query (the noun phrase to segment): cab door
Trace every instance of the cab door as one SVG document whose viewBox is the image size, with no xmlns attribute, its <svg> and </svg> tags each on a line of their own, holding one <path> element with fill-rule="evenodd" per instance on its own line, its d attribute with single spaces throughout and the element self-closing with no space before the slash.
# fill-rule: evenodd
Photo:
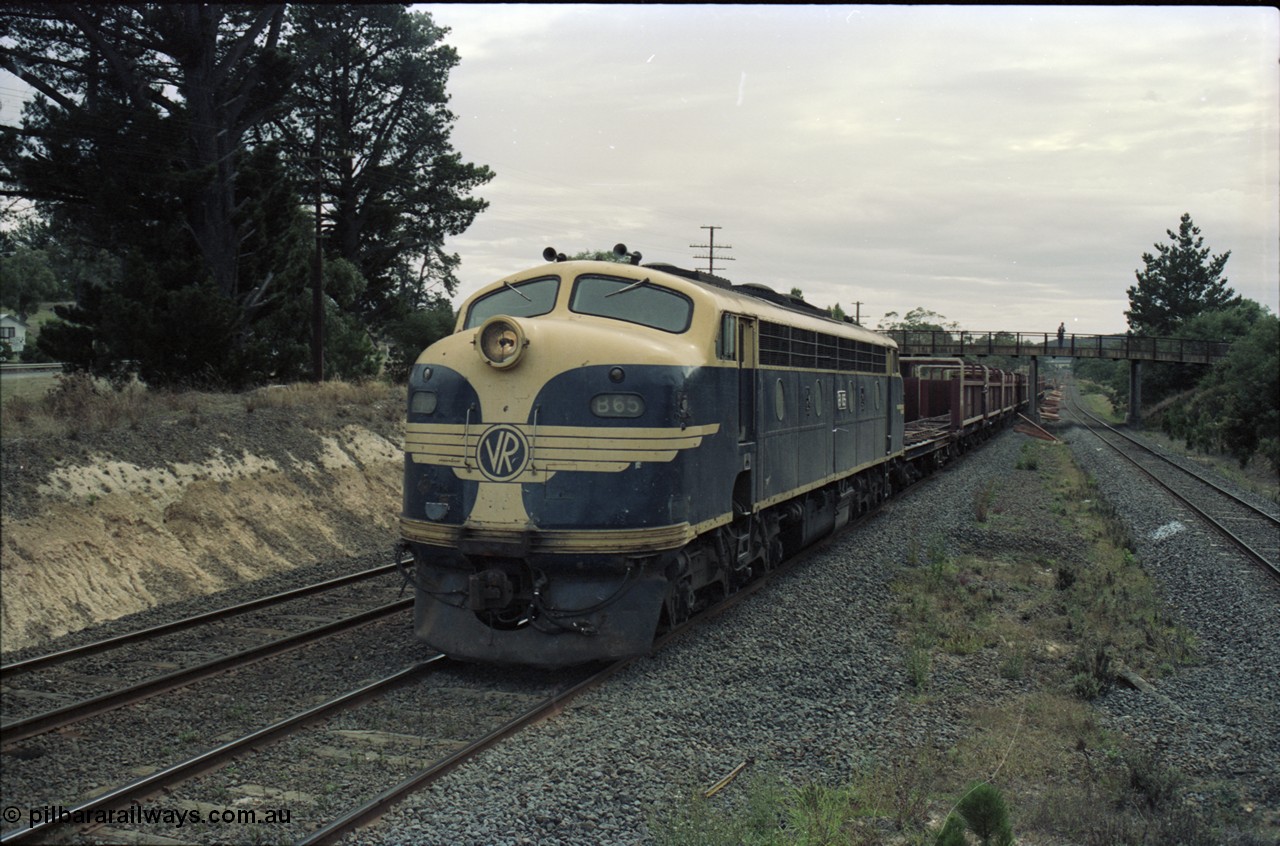
<svg viewBox="0 0 1280 846">
<path fill-rule="evenodd" d="M 756 355 L 755 321 L 749 317 L 735 316 L 737 326 L 737 353 L 739 398 L 738 409 L 740 445 L 754 444 L 756 440 L 756 395 L 757 385 L 755 361 Z"/>
</svg>

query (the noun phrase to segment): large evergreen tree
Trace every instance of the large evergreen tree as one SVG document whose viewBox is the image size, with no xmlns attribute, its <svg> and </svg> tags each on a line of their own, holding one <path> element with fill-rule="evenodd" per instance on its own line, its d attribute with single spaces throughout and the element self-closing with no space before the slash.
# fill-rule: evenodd
<svg viewBox="0 0 1280 846">
<path fill-rule="evenodd" d="M 1240 301 L 1222 274 L 1231 251 L 1215 256 L 1203 243 L 1199 228 L 1193 224 L 1190 214 L 1186 212 L 1181 219 L 1178 233 L 1166 230 L 1172 244 L 1155 244 L 1157 254 L 1145 253 L 1141 256 L 1146 269 L 1135 272 L 1137 284 L 1127 289 L 1130 307 L 1125 313 L 1131 328 L 1135 333 L 1163 336 L 1172 336 L 1185 321 L 1207 311 L 1219 310 Z"/>
<path fill-rule="evenodd" d="M 469 193 L 493 178 L 489 168 L 463 162 L 449 144 L 454 115 L 447 109 L 446 81 L 459 56 L 442 40 L 448 29 L 436 26 L 428 14 L 408 11 L 405 4 L 295 4 L 290 7 L 286 45 L 302 69 L 290 94 L 290 110 L 274 126 L 301 166 L 297 179 L 313 192 L 317 174 L 326 222 L 326 252 L 351 262 L 367 283 L 354 306 L 378 326 L 426 303 L 429 284 L 448 294 L 456 288 L 457 257 L 443 252 L 444 237 L 462 233 L 488 204 Z"/>
<path fill-rule="evenodd" d="M 366 328 L 426 300 L 426 276 L 451 291 L 457 258 L 442 251 L 443 237 L 463 231 L 485 204 L 466 193 L 491 178 L 488 169 L 463 163 L 447 142 L 452 122 L 443 86 L 457 58 L 426 14 L 410 13 L 404 5 L 15 4 L 0 8 L 0 65 L 25 80 L 37 92 L 24 109 L 23 126 L 0 132 L 0 178 L 8 192 L 33 200 L 60 244 L 77 251 L 81 266 L 97 268 L 97 279 L 77 285 L 77 302 L 41 334 L 41 348 L 63 361 L 108 377 L 136 372 L 151 384 L 236 385 L 304 376 L 311 304 L 306 289 L 315 241 L 301 200 L 313 192 L 311 143 L 319 120 L 326 254 L 325 284 L 332 362 L 350 362 L 343 375 L 366 374 L 375 358 Z"/>
</svg>

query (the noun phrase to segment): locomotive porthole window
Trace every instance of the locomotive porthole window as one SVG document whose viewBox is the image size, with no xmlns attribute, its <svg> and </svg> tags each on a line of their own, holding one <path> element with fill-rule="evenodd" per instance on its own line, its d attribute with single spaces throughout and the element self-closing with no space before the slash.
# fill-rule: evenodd
<svg viewBox="0 0 1280 846">
<path fill-rule="evenodd" d="M 785 391 L 782 379 L 777 379 L 775 385 L 774 397 L 775 403 L 775 412 L 778 421 L 783 421 L 785 416 Z"/>
<path fill-rule="evenodd" d="M 814 408 L 816 417 L 821 417 L 823 413 L 823 408 L 822 397 L 823 395 L 821 382 L 815 382 L 814 389 Z"/>
</svg>

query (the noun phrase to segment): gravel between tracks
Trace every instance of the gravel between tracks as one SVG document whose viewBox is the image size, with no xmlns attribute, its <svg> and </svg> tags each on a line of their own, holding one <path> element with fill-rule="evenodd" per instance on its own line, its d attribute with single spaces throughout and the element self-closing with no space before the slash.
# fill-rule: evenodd
<svg viewBox="0 0 1280 846">
<path fill-rule="evenodd" d="M 904 747 L 932 742 L 944 748 L 957 740 L 944 703 L 937 708 L 900 708 L 910 693 L 903 655 L 889 624 L 887 585 L 904 559 L 904 538 L 961 537 L 973 527 L 972 497 L 989 479 L 1009 479 L 1025 439 L 1008 432 L 965 457 L 959 465 L 913 488 L 865 525 L 852 529 L 740 607 L 648 659 L 638 661 L 602 688 L 580 698 L 560 716 L 522 733 L 405 802 L 380 822 L 347 842 L 395 844 L 639 844 L 653 842 L 648 826 L 655 813 L 710 785 L 747 759 L 800 781 L 841 782 L 865 763 L 885 759 Z M 1118 687 L 1096 703 L 1106 725 L 1152 747 L 1164 762 L 1194 776 L 1242 781 L 1261 808 L 1280 807 L 1280 729 L 1268 709 L 1280 700 L 1280 588 L 1199 529 L 1188 528 L 1163 541 L 1152 534 L 1173 519 L 1165 497 L 1117 466 L 1084 430 L 1065 426 L 1064 435 L 1081 465 L 1132 528 L 1139 556 L 1159 580 L 1175 613 L 1199 638 L 1203 662 L 1159 683 L 1157 697 Z M 978 686 L 960 679 L 938 680 L 936 685 L 997 693 L 1002 681 L 985 674 Z M 1073 537 L 1044 537 L 1039 542 L 1069 549 Z"/>
</svg>

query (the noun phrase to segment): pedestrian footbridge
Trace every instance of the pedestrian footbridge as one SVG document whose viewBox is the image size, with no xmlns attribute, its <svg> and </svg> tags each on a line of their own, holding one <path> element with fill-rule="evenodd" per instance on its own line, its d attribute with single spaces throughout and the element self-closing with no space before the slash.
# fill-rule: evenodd
<svg viewBox="0 0 1280 846">
<path fill-rule="evenodd" d="M 1056 333 L 981 332 L 907 329 L 880 332 L 896 341 L 902 356 L 974 356 L 997 355 L 1019 357 L 1063 357 L 1139 361 L 1154 361 L 1189 364 L 1211 364 L 1227 355 L 1230 345 L 1226 343 L 1187 339 L 1150 337 L 1127 334 L 1097 335 L 1065 334 L 1060 341 Z"/>
<path fill-rule="evenodd" d="M 881 332 L 897 342 L 900 356 L 989 356 L 1028 357 L 1031 383 L 1039 384 L 1039 358 L 1087 358 L 1129 361 L 1130 391 L 1129 423 L 1136 426 L 1140 423 L 1141 389 L 1141 363 L 1147 361 L 1187 364 L 1211 364 L 1225 357 L 1231 348 L 1228 343 L 1188 339 L 1149 337 L 1129 334 L 1095 335 L 1044 333 L 981 332 L 907 329 Z M 1032 409 L 1032 416 L 1038 419 L 1038 409 Z"/>
</svg>

